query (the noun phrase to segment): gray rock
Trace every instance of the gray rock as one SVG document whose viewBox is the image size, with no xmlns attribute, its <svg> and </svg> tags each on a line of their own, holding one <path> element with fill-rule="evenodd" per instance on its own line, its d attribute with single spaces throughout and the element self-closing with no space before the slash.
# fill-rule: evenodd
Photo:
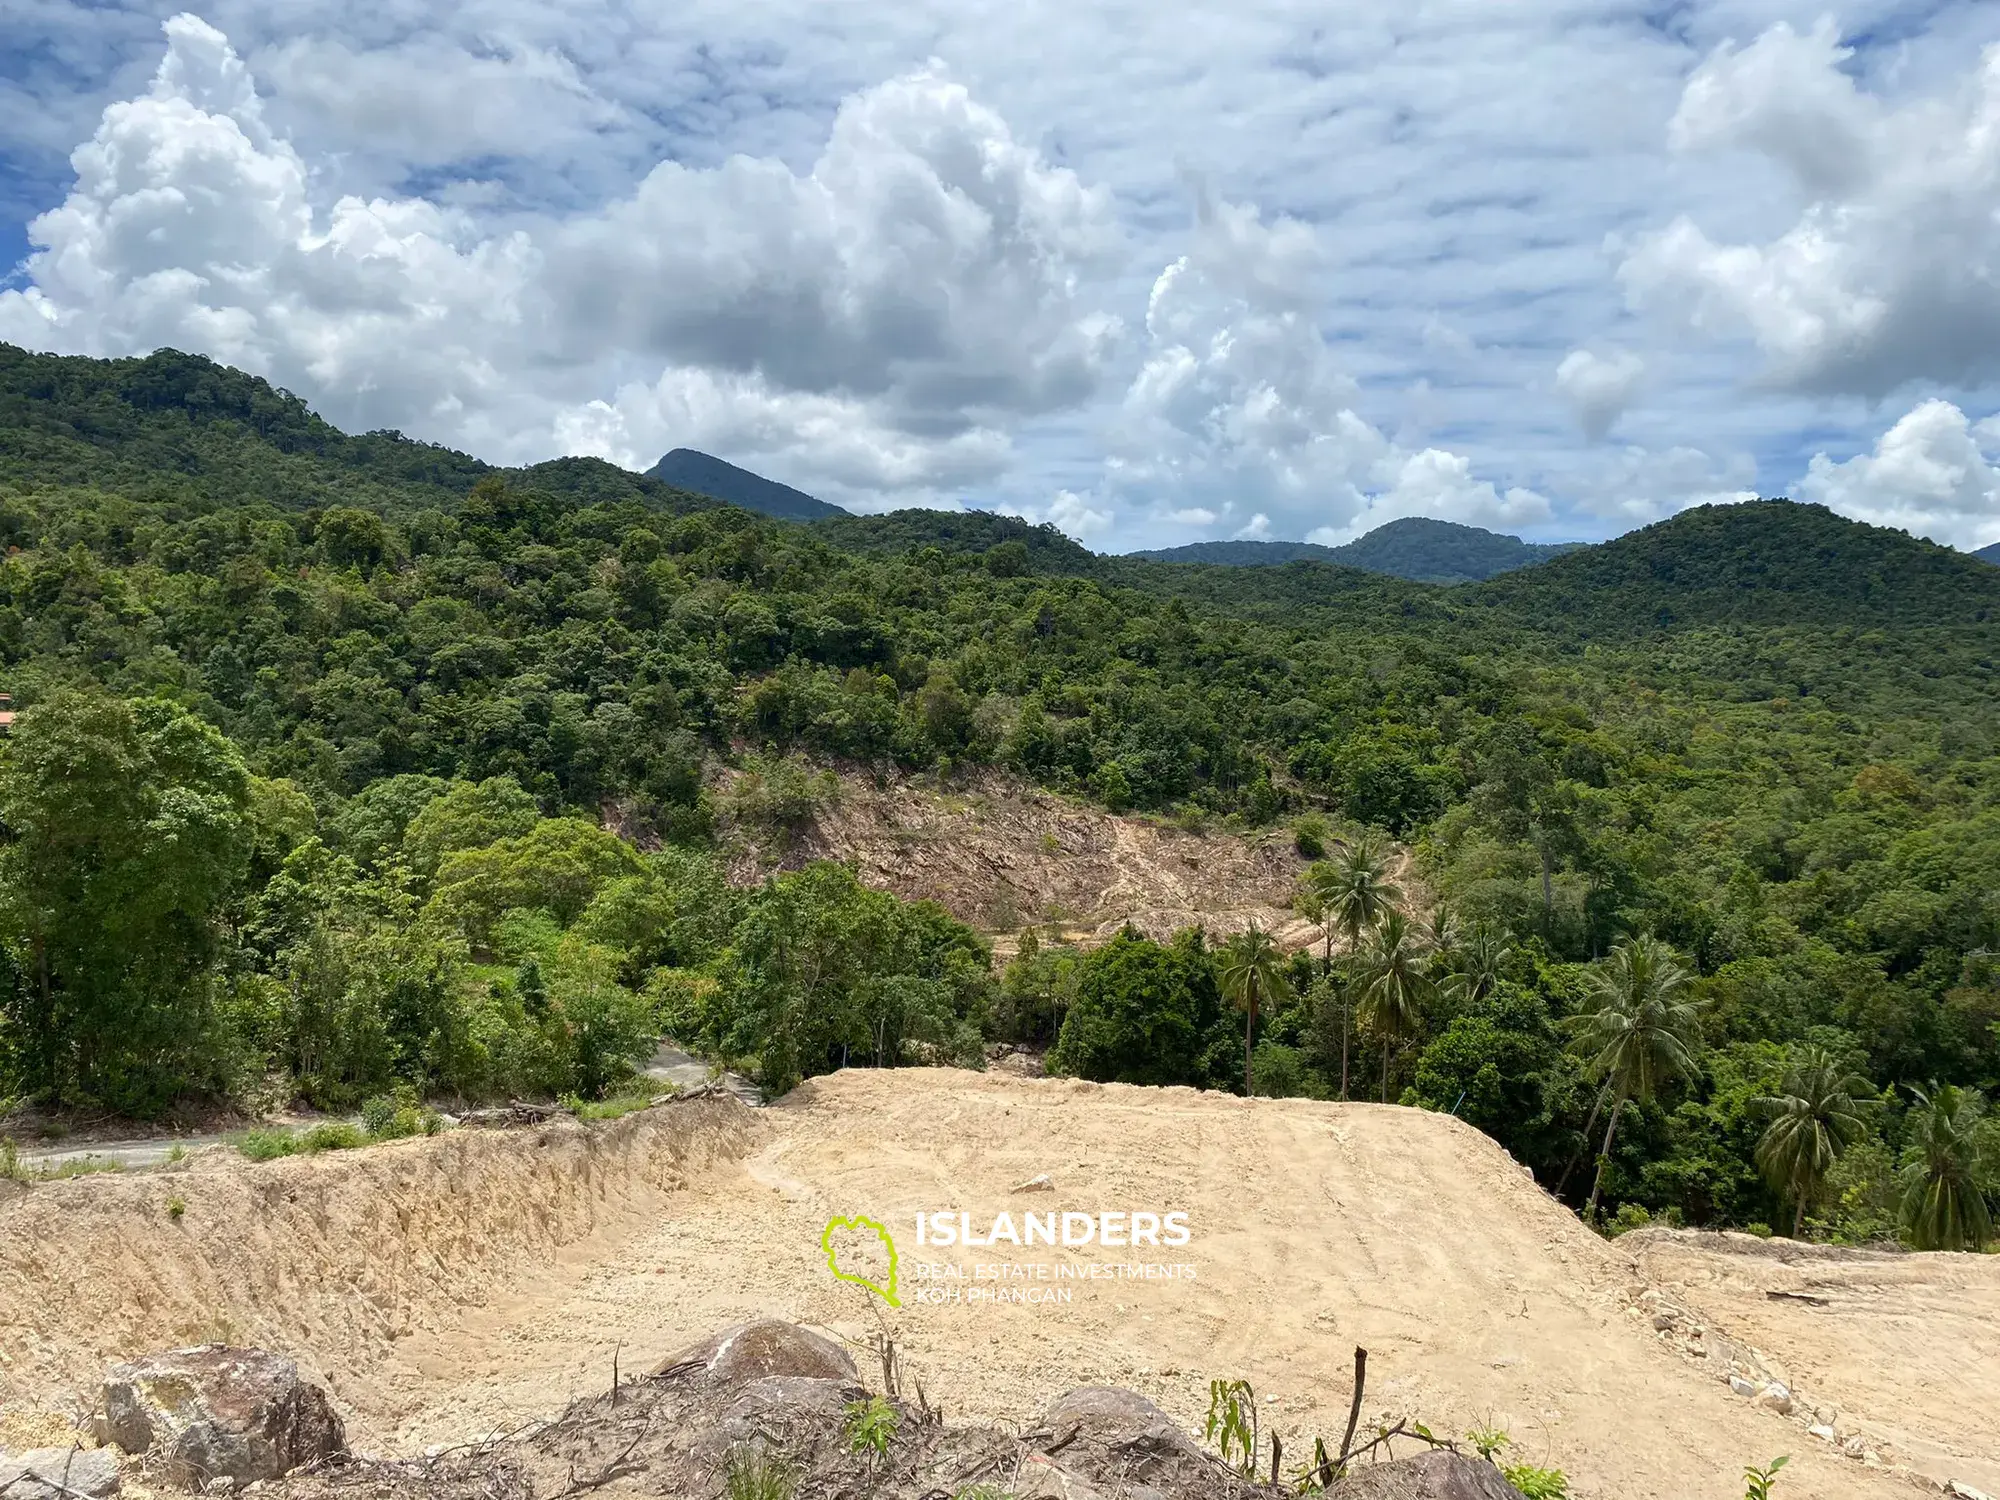
<svg viewBox="0 0 2000 1500">
<path fill-rule="evenodd" d="M 164 1353 L 114 1368 L 104 1381 L 99 1436 L 131 1453 L 153 1452 L 182 1481 L 226 1478 L 238 1482 L 279 1478 L 300 1466 L 345 1452 L 344 1429 L 324 1389 L 301 1378 L 295 1361 L 265 1351 L 210 1345 Z"/>
<path fill-rule="evenodd" d="M 1141 1500 L 1247 1500 L 1257 1488 L 1202 1448 L 1153 1403 L 1129 1389 L 1087 1386 L 1064 1395 L 1047 1410 L 1033 1439 L 1039 1451 L 1022 1470 L 1034 1480 L 1026 1495 L 1067 1496 L 1080 1500 L 1099 1493 Z"/>
<path fill-rule="evenodd" d="M 763 1319 L 729 1327 L 669 1358 L 653 1371 L 654 1375 L 699 1371 L 712 1385 L 735 1386 L 772 1377 L 793 1377 L 852 1385 L 859 1380 L 854 1362 L 837 1343 L 782 1320 Z"/>
<path fill-rule="evenodd" d="M 1362 1464 L 1329 1491 L 1336 1500 L 1524 1500 L 1519 1491 L 1507 1483 L 1496 1466 L 1485 1460 L 1435 1449 L 1425 1454 L 1378 1464 Z"/>
<path fill-rule="evenodd" d="M 10 1457 L 0 1456 L 0 1500 L 76 1500 L 76 1496 L 96 1500 L 119 1493 L 120 1481 L 117 1454 L 107 1449 L 41 1448 Z"/>
</svg>

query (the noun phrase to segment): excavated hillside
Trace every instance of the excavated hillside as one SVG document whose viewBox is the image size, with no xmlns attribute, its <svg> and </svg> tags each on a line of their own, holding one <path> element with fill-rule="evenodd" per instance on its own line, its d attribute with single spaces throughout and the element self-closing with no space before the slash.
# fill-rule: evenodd
<svg viewBox="0 0 2000 1500">
<path fill-rule="evenodd" d="M 823 858 L 853 861 L 863 882 L 907 899 L 934 898 L 965 922 L 1001 939 L 996 946 L 1003 957 L 1011 950 L 1010 937 L 1026 925 L 1047 925 L 1084 946 L 1107 939 L 1128 922 L 1159 940 L 1197 922 L 1218 935 L 1239 931 L 1254 921 L 1290 948 L 1319 942 L 1322 931 L 1290 908 L 1297 882 L 1307 865 L 1285 829 L 1248 836 L 1218 830 L 1196 831 L 1157 819 L 1118 815 L 995 773 L 969 774 L 943 787 L 932 777 L 840 775 L 838 794 L 801 833 L 782 844 L 750 842 L 734 863 L 732 878 L 748 884 L 772 870 Z"/>
<path fill-rule="evenodd" d="M 1515 1435 L 1517 1456 L 1567 1469 L 1579 1497 L 1736 1497 L 1743 1465 L 1791 1452 L 1786 1490 L 1814 1498 L 1913 1495 L 1951 1481 L 1999 1492 L 2000 1258 L 1913 1256 L 1807 1266 L 1719 1250 L 1695 1239 L 1600 1240 L 1485 1137 L 1449 1117 L 1393 1107 L 1259 1099 L 922 1069 L 819 1078 L 763 1111 L 717 1096 L 663 1105 L 610 1125 L 447 1135 L 340 1155 L 256 1165 L 220 1151 L 157 1174 L 41 1185 L 0 1207 L 0 1397 L 12 1409 L 77 1400 L 108 1360 L 198 1339 L 227 1338 L 286 1350 L 328 1381 L 362 1450 L 393 1454 L 506 1429 L 608 1385 L 614 1358 L 636 1371 L 729 1323 L 775 1315 L 858 1341 L 886 1330 L 930 1398 L 958 1421 L 1014 1419 L 1078 1384 L 1125 1384 L 1198 1431 L 1213 1377 L 1249 1379 L 1291 1454 L 1344 1426 L 1354 1346 L 1371 1350 L 1366 1419 L 1412 1416 L 1443 1432 L 1491 1422 Z M 1156 1249 L 918 1246 L 915 1214 L 962 1214 L 982 1229 L 999 1213 L 1185 1213 L 1189 1243 Z M 900 1248 L 900 1307 L 831 1274 L 820 1237 L 834 1215 L 879 1220 Z M 1790 1416 L 1733 1393 L 1726 1374 L 1748 1362 L 1793 1382 Z M 1766 1295 L 1839 1283 L 1818 1302 Z M 1142 1277 L 1117 1270 L 1133 1263 L 1192 1268 Z"/>
</svg>

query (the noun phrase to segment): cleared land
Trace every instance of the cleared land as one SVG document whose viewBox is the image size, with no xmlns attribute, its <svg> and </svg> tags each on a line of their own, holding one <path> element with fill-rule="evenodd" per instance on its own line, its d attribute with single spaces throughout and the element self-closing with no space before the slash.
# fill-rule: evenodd
<svg viewBox="0 0 2000 1500">
<path fill-rule="evenodd" d="M 770 1313 L 864 1337 L 882 1320 L 931 1397 L 956 1416 L 1014 1419 L 1083 1382 L 1130 1384 L 1198 1426 L 1212 1376 L 1251 1379 L 1291 1453 L 1344 1423 L 1353 1346 L 1371 1349 L 1368 1417 L 1415 1415 L 1440 1431 L 1490 1421 L 1514 1433 L 1522 1456 L 1566 1468 L 1584 1497 L 1736 1497 L 1743 1464 L 1791 1452 L 1790 1491 L 1816 1497 L 1912 1495 L 1951 1477 L 1993 1492 L 2000 1258 L 1900 1256 L 1806 1267 L 1685 1238 L 1597 1239 L 1470 1126 L 1416 1111 L 907 1070 L 819 1079 L 763 1112 L 720 1098 L 665 1106 L 591 1132 L 570 1124 L 503 1136 L 462 1132 L 351 1155 L 253 1165 L 218 1154 L 154 1177 L 51 1183 L 0 1210 L 0 1391 L 11 1405 L 86 1384 L 107 1358 L 165 1344 L 222 1336 L 291 1349 L 328 1377 L 367 1447 L 401 1451 L 511 1426 L 609 1381 L 612 1357 L 636 1371 L 725 1322 Z M 1186 1211 L 1192 1243 L 1139 1257 L 1193 1264 L 1196 1279 L 1064 1281 L 1072 1302 L 916 1304 L 917 1262 L 1110 1264 L 1135 1258 L 1122 1249 L 925 1251 L 914 1246 L 915 1212 Z M 1805 1403 L 1833 1401 L 1885 1459 L 1879 1468 L 1840 1456 L 1797 1420 L 1757 1410 L 1655 1329 L 1639 1299 L 1657 1281 L 1791 1374 Z M 829 1276 L 818 1244 L 833 1214 L 867 1214 L 891 1226 L 903 1256 L 904 1307 L 891 1310 Z M 1830 1275 L 1864 1311 L 1764 1296 Z M 1052 1191 L 1014 1191 L 1044 1173 Z"/>
</svg>

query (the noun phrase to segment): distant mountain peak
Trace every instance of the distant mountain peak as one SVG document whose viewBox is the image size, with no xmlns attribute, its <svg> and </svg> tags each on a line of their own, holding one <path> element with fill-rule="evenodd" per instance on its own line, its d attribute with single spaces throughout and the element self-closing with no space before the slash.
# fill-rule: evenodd
<svg viewBox="0 0 2000 1500">
<path fill-rule="evenodd" d="M 1297 561 L 1316 561 L 1425 582 L 1450 584 L 1482 581 L 1502 573 L 1544 562 L 1582 545 L 1578 543 L 1537 544 L 1460 523 L 1424 517 L 1407 517 L 1393 520 L 1344 545 L 1331 547 L 1307 542 L 1213 541 L 1131 554 L 1149 560 L 1244 566 L 1271 566 Z"/>
<path fill-rule="evenodd" d="M 842 508 L 698 450 L 678 447 L 662 457 L 646 474 L 667 484 L 733 505 L 783 519 L 806 521 L 850 514 Z"/>
</svg>

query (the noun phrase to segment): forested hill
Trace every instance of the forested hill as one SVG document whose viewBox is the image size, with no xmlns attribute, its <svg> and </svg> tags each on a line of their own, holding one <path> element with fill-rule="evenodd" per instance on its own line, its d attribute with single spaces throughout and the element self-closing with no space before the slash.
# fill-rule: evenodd
<svg viewBox="0 0 2000 1500">
<path fill-rule="evenodd" d="M 1130 556 L 1157 561 L 1267 567 L 1301 560 L 1350 567 L 1422 582 L 1451 583 L 1478 581 L 1549 560 L 1584 545 L 1579 543 L 1536 544 L 1476 527 L 1428 518 L 1404 518 L 1386 523 L 1350 543 L 1335 547 L 1299 542 L 1237 540 L 1200 542 L 1168 549 L 1134 552 Z"/>
<path fill-rule="evenodd" d="M 1689 1073 L 1628 1104 L 1600 1186 L 1614 1212 L 1744 1226 L 1823 1211 L 1828 1232 L 1862 1238 L 1894 1226 L 1901 1155 L 1949 1128 L 1976 1145 L 1975 1089 L 2000 1088 L 2000 568 L 1782 501 L 1705 510 L 1487 582 L 1441 587 L 1319 562 L 1224 568 L 1092 555 L 1051 528 L 953 512 L 782 522 L 582 459 L 508 472 L 390 434 L 347 437 L 268 384 L 181 354 L 107 363 L 0 352 L 0 679 L 20 713 L 0 748 L 0 1095 L 140 1113 L 284 1086 L 322 1104 L 396 1116 L 392 1092 L 598 1097 L 665 1031 L 780 1088 L 842 1064 L 966 1060 L 997 1039 L 1054 1043 L 1057 1065 L 1092 1079 L 1242 1087 L 1246 1038 L 1207 935 L 1034 948 L 995 973 L 980 938 L 939 908 L 864 889 L 847 866 L 821 863 L 739 890 L 723 874 L 745 849 L 795 839 L 837 792 L 828 769 L 934 775 L 967 796 L 989 775 L 1023 779 L 1122 812 L 1289 837 L 1306 854 L 1397 838 L 1442 909 L 1373 927 L 1353 962 L 1292 958 L 1251 1039 L 1258 1091 L 1326 1097 L 1345 1088 L 1459 1112 L 1580 1204 L 1604 1082 L 1568 1039 L 1646 935 L 1672 952 L 1644 970 L 1687 997 Z M 1838 1177 L 1772 1186 L 1756 1162 L 1762 1105 L 1809 1071 L 1858 1074 L 1871 1108 Z M 1390 966 L 1410 983 L 1394 1010 L 1351 1005 Z"/>
<path fill-rule="evenodd" d="M 1817 505 L 1771 500 L 1691 509 L 1665 521 L 1526 571 L 1496 578 L 1466 591 L 1466 603 L 1502 608 L 1518 617 L 1600 634 L 1624 636 L 1687 625 L 1801 624 L 1856 625 L 2000 625 L 2000 573 L 1967 555 L 1907 534 L 1844 519 Z"/>
<path fill-rule="evenodd" d="M 482 476 L 500 474 L 576 505 L 625 500 L 678 513 L 719 503 L 595 459 L 562 458 L 520 470 L 501 470 L 461 453 L 389 431 L 349 436 L 318 417 L 300 399 L 268 382 L 201 357 L 164 349 L 144 358 L 108 360 L 36 354 L 0 342 L 0 481 L 87 486 L 132 496 L 204 507 L 262 502 L 293 511 L 342 504 L 395 514 L 454 509 Z"/>
<path fill-rule="evenodd" d="M 847 514 L 842 508 L 697 450 L 677 448 L 664 455 L 646 474 L 668 485 L 778 518 L 794 520 L 811 520 Z"/>
<path fill-rule="evenodd" d="M 1972 555 L 1992 565 L 2000 566 L 2000 541 L 1977 550 Z"/>
</svg>

